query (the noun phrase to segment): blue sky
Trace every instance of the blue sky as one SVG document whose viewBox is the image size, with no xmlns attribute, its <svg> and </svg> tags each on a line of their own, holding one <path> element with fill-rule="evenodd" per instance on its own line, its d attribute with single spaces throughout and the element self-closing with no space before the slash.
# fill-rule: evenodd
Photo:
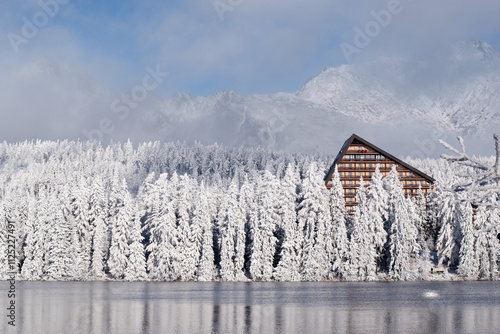
<svg viewBox="0 0 500 334">
<path fill-rule="evenodd" d="M 440 1 L 422 0 L 274 0 L 193 0 L 187 1 L 133 0 L 22 0 L 24 1 L 0 1 L 0 116 L 5 127 L 0 125 L 1 139 L 18 140 L 33 138 L 59 139 L 72 138 L 85 126 L 91 127 L 108 114 L 115 98 L 141 84 L 149 69 L 158 69 L 169 74 L 147 98 L 167 98 L 179 91 L 195 96 L 214 94 L 228 88 L 241 95 L 294 92 L 325 67 L 369 61 L 385 55 L 422 59 L 444 44 L 471 39 L 485 41 L 500 50 L 500 2 L 496 0 L 444 0 Z M 347 57 L 341 48 L 342 44 L 357 47 L 357 51 Z M 367 45 L 360 45 L 357 30 L 370 35 Z"/>
<path fill-rule="evenodd" d="M 2 5 L 2 49 L 0 65 L 16 64 L 20 65 L 38 58 L 55 58 L 66 64 L 83 68 L 99 83 L 112 90 L 126 89 L 143 75 L 145 67 L 159 65 L 171 74 L 168 85 L 164 85 L 162 93 L 168 96 L 177 91 L 200 95 L 211 94 L 224 89 L 230 89 L 244 95 L 256 93 L 291 92 L 296 90 L 312 76 L 326 66 L 338 66 L 348 62 L 340 50 L 340 43 L 354 44 L 355 26 L 364 30 L 366 23 L 375 20 L 371 12 L 379 12 L 397 3 L 402 12 L 392 16 L 390 21 L 360 54 L 356 54 L 351 61 L 365 61 L 381 55 L 420 56 L 440 44 L 460 39 L 480 39 L 500 48 L 500 30 L 497 16 L 500 11 L 498 1 L 486 0 L 474 2 L 462 0 L 449 1 L 355 1 L 315 0 L 306 2 L 297 0 L 281 1 L 246 0 L 138 1 L 122 1 L 58 0 L 58 8 L 53 16 L 28 43 L 19 45 L 19 52 L 15 53 L 7 34 L 12 32 L 22 36 L 23 17 L 34 23 L 34 15 L 43 9 L 42 2 L 54 11 L 56 0 L 29 1 L 19 3 L 5 0 Z M 222 18 L 218 15 L 216 7 L 222 8 Z"/>
</svg>

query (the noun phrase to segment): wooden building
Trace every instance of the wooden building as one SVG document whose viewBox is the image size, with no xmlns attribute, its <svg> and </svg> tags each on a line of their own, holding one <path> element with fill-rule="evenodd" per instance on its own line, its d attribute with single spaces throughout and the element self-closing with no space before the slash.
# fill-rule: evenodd
<svg viewBox="0 0 500 334">
<path fill-rule="evenodd" d="M 380 172 L 385 176 L 390 172 L 393 165 L 396 165 L 400 180 L 403 184 L 405 195 L 410 196 L 417 196 L 419 187 L 421 187 L 424 193 L 429 192 L 431 184 L 433 184 L 434 179 L 390 154 L 358 136 L 354 134 L 347 139 L 334 161 L 328 173 L 325 178 L 327 188 L 331 188 L 331 184 L 336 165 L 339 172 L 344 191 L 347 210 L 350 209 L 357 204 L 355 198 L 361 175 L 365 183 L 370 181 L 373 174 L 378 163 Z"/>
</svg>

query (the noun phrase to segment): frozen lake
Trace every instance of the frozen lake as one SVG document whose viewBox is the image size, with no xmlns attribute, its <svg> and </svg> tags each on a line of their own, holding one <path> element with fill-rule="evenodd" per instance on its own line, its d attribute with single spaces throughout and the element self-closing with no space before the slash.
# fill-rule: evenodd
<svg viewBox="0 0 500 334">
<path fill-rule="evenodd" d="M 347 283 L 341 282 L 315 283 L 214 283 L 175 283 L 140 282 L 132 283 L 110 282 L 16 282 L 16 330 L 7 325 L 4 314 L 0 328 L 2 333 L 86 333 L 308 333 L 500 333 L 500 283 L 490 282 Z M 7 308 L 6 298 L 7 282 L 1 282 L 5 296 L 0 299 Z"/>
</svg>

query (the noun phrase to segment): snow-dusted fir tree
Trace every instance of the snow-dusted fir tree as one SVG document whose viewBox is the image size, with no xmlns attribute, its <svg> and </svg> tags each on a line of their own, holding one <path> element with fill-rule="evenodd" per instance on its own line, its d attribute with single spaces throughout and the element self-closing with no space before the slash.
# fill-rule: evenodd
<svg viewBox="0 0 500 334">
<path fill-rule="evenodd" d="M 252 234 L 251 234 L 253 227 L 258 220 L 258 205 L 256 189 L 257 190 L 256 184 L 259 177 L 256 173 L 248 174 L 243 175 L 243 182 L 240 189 L 239 201 L 245 223 L 245 233 L 246 237 L 245 242 L 245 250 L 244 259 L 245 273 L 246 277 L 250 278 L 250 258 L 252 251 L 253 244 L 252 241 Z"/>
<path fill-rule="evenodd" d="M 222 196 L 218 217 L 218 228 L 220 235 L 219 239 L 220 259 L 220 278 L 224 281 L 232 281 L 243 279 L 245 245 L 245 221 L 238 197 L 239 190 L 236 178 L 234 178 L 227 191 Z"/>
<path fill-rule="evenodd" d="M 192 217 L 193 195 L 195 192 L 196 184 L 188 175 L 184 174 L 179 179 L 174 205 L 176 214 L 176 226 L 178 231 L 179 241 L 178 247 L 180 254 L 179 253 L 180 258 L 179 275 L 182 280 L 194 280 L 196 274 L 197 260 L 200 246 L 195 236 L 192 224 Z"/>
<path fill-rule="evenodd" d="M 435 199 L 438 204 L 438 223 L 440 228 L 436 245 L 438 257 L 438 263 L 446 265 L 450 267 L 454 267 L 458 265 L 459 259 L 460 244 L 462 237 L 458 217 L 459 211 L 457 207 L 458 201 L 455 193 L 443 190 L 442 186 L 438 184 L 436 190 L 438 194 Z"/>
<path fill-rule="evenodd" d="M 174 191 L 177 180 L 170 181 L 167 174 L 165 173 L 160 175 L 152 187 L 149 187 L 149 194 L 145 196 L 147 202 L 152 203 L 144 228 L 145 231 L 148 235 L 148 243 L 145 250 L 149 253 L 147 260 L 147 268 L 151 279 L 156 280 L 175 280 L 179 278 L 179 260 L 180 256 L 178 246 L 178 232 L 176 229 L 176 218 L 174 206 L 174 199 L 171 195 Z"/>
<path fill-rule="evenodd" d="M 278 203 L 279 207 L 278 210 L 281 217 L 281 222 L 280 227 L 283 232 L 283 239 L 279 256 L 279 261 L 274 271 L 274 279 L 280 281 L 300 281 L 300 266 L 303 235 L 302 231 L 297 223 L 297 194 L 299 179 L 298 173 L 293 165 L 289 164 L 286 169 L 284 177 L 281 182 L 280 193 Z"/>
<path fill-rule="evenodd" d="M 145 251 L 143 243 L 143 237 L 141 233 L 141 225 L 140 216 L 137 212 L 132 219 L 131 223 L 131 231 L 129 237 L 129 255 L 127 261 L 127 266 L 125 270 L 125 274 L 124 279 L 127 281 L 139 281 L 146 280 L 147 276 L 146 270 L 146 266 Z M 132 202 L 130 207 L 136 207 Z"/>
<path fill-rule="evenodd" d="M 134 214 L 131 207 L 132 202 L 130 197 L 125 179 L 123 179 L 120 189 L 117 190 L 113 200 L 113 210 L 110 215 L 111 223 L 111 238 L 109 256 L 107 263 L 109 271 L 113 278 L 122 280 L 124 277 L 127 266 L 129 253 L 129 242 Z M 116 187 L 118 182 L 114 184 Z"/>
<path fill-rule="evenodd" d="M 476 263 L 478 267 L 478 277 L 482 279 L 489 279 L 494 280 L 498 279 L 498 268 L 497 264 L 499 252 L 497 235 L 498 233 L 495 228 L 498 218 L 498 213 L 496 209 L 492 209 L 485 206 L 479 206 L 476 212 L 474 223 L 477 229 L 477 235 L 475 247 L 476 253 Z"/>
<path fill-rule="evenodd" d="M 215 206 L 209 192 L 205 187 L 203 180 L 196 197 L 195 206 L 193 213 L 193 226 L 196 226 L 195 231 L 195 235 L 199 241 L 200 245 L 200 253 L 198 258 L 198 262 L 196 274 L 196 279 L 199 281 L 210 281 L 214 279 L 215 275 L 214 255 L 213 246 L 213 218 L 215 214 Z"/>
<path fill-rule="evenodd" d="M 71 231 L 68 225 L 68 222 L 64 220 L 63 214 L 61 210 L 61 203 L 57 198 L 55 194 L 48 192 L 39 200 L 43 201 L 42 206 L 44 220 L 42 220 L 47 227 L 45 236 L 46 240 L 44 257 L 45 261 L 44 272 L 45 277 L 50 280 L 59 280 L 66 279 L 66 275 L 67 275 L 65 262 L 69 255 L 69 250 L 72 239 Z"/>
<path fill-rule="evenodd" d="M 92 251 L 91 258 L 90 277 L 94 279 L 101 279 L 105 278 L 105 267 L 109 246 L 108 238 L 109 234 L 108 225 L 106 219 L 106 201 L 103 184 L 100 177 L 96 177 L 93 182 L 90 196 L 89 215 L 90 223 L 94 226 L 92 235 L 91 248 Z"/>
<path fill-rule="evenodd" d="M 384 254 L 384 247 L 387 241 L 387 233 L 385 229 L 385 223 L 387 219 L 387 208 L 388 194 L 384 187 L 383 176 L 380 170 L 379 164 L 377 164 L 376 168 L 371 180 L 368 191 L 367 214 L 370 218 L 368 221 L 368 230 L 372 238 L 371 243 L 376 246 L 377 258 L 377 262 Z"/>
<path fill-rule="evenodd" d="M 332 186 L 329 195 L 329 201 L 331 221 L 331 229 L 333 232 L 332 243 L 333 241 L 333 255 L 329 277 L 330 278 L 336 277 L 340 279 L 346 279 L 347 269 L 348 271 L 349 240 L 347 235 L 346 222 L 347 217 L 345 203 L 343 186 L 340 180 L 340 176 L 337 169 L 336 165 L 332 181 Z"/>
<path fill-rule="evenodd" d="M 471 204 L 466 202 L 461 204 L 458 206 L 459 214 L 459 222 L 463 235 L 460 250 L 460 257 L 458 270 L 458 274 L 465 277 L 467 279 L 476 279 L 478 275 L 478 266 L 476 260 L 476 252 L 475 247 L 476 237 L 476 230 L 473 223 L 473 212 Z"/>
<path fill-rule="evenodd" d="M 86 182 L 82 176 L 75 182 L 78 182 L 74 188 L 72 188 L 73 210 L 74 222 L 78 231 L 79 240 L 81 252 L 83 272 L 84 277 L 88 276 L 90 272 L 92 252 L 92 238 L 95 226 L 89 217 L 90 201 L 90 190 Z"/>
<path fill-rule="evenodd" d="M 306 176 L 302 183 L 300 196 L 301 198 L 297 218 L 300 226 L 304 226 L 304 240 L 302 254 L 302 261 L 301 272 L 302 280 L 309 281 L 318 281 L 326 278 L 331 268 L 329 261 L 326 243 L 327 226 L 331 222 L 328 193 L 324 184 L 322 174 L 319 172 L 315 163 L 311 163 L 307 169 Z"/>
<path fill-rule="evenodd" d="M 355 206 L 354 213 L 352 231 L 350 243 L 351 250 L 349 254 L 349 266 L 351 279 L 364 280 L 374 280 L 376 275 L 377 245 L 373 240 L 376 239 L 371 217 L 367 201 L 367 191 L 363 180 L 361 176 L 359 186 L 357 190 L 356 197 L 357 206 Z"/>
<path fill-rule="evenodd" d="M 421 246 L 431 237 L 431 232 L 432 228 L 430 224 L 429 214 L 427 208 L 427 197 L 425 194 L 420 184 L 417 192 L 418 195 L 415 200 L 416 210 L 417 210 L 417 214 L 420 218 L 419 224 L 417 226 L 418 231 L 420 236 Z"/>
<path fill-rule="evenodd" d="M 84 270 L 82 264 L 82 254 L 80 246 L 80 242 L 78 232 L 76 226 L 70 226 L 71 242 L 70 247 L 69 245 L 68 255 L 65 262 L 66 267 L 65 272 L 66 277 L 70 280 L 78 281 L 83 279 L 84 275 Z"/>
<path fill-rule="evenodd" d="M 395 280 L 408 280 L 412 278 L 411 269 L 412 260 L 416 258 L 420 250 L 417 240 L 418 236 L 417 230 L 411 219 L 408 206 L 408 201 L 405 197 L 402 184 L 399 180 L 397 171 L 394 165 L 385 179 L 385 185 L 388 195 L 388 202 L 387 219 L 390 227 L 389 244 L 389 273 Z"/>
<path fill-rule="evenodd" d="M 126 180 L 122 178 L 120 189 L 116 192 L 115 203 L 114 207 L 115 211 L 111 218 L 112 222 L 110 252 L 109 260 L 107 262 L 110 274 L 116 279 L 124 279 L 129 281 L 136 280 L 142 280 L 146 278 L 144 248 L 142 244 L 142 240 L 140 218 L 137 214 L 136 203 L 129 192 Z"/>
<path fill-rule="evenodd" d="M 415 227 L 417 232 L 417 242 L 419 250 L 418 263 L 418 273 L 420 279 L 424 279 L 430 274 L 432 265 L 430 255 L 430 250 L 425 239 L 424 232 L 422 225 L 423 220 L 422 215 L 425 215 L 427 213 L 420 211 L 418 203 L 418 198 L 416 199 L 410 196 L 407 199 L 408 209 L 408 213 L 410 220 Z"/>
<path fill-rule="evenodd" d="M 24 250 L 24 261 L 21 272 L 22 278 L 26 280 L 38 280 L 42 278 L 44 266 L 43 258 L 44 260 L 45 238 L 44 239 L 45 224 L 40 223 L 42 216 L 39 216 L 40 208 L 39 204 L 33 193 L 27 191 L 26 195 L 28 203 L 27 208 L 27 218 L 25 226 L 25 238 L 23 250 Z"/>
<path fill-rule="evenodd" d="M 249 262 L 249 273 L 252 279 L 260 281 L 268 281 L 272 279 L 273 271 L 273 266 L 277 240 L 274 234 L 280 219 L 276 198 L 278 198 L 279 182 L 267 169 L 257 180 L 256 189 L 257 199 L 256 197 L 257 211 L 257 215 L 253 214 L 250 220 L 250 236 L 251 240 Z"/>
</svg>

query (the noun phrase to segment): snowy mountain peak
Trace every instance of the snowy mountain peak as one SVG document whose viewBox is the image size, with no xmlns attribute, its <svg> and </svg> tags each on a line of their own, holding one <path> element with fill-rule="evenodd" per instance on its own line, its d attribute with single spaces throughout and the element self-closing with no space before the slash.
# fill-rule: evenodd
<svg viewBox="0 0 500 334">
<path fill-rule="evenodd" d="M 353 132 L 368 133 L 380 133 L 382 129 L 392 135 L 400 131 L 411 142 L 416 135 L 426 137 L 432 132 L 483 135 L 500 126 L 498 107 L 500 103 L 500 53 L 489 44 L 478 41 L 462 41 L 447 46 L 426 60 L 416 60 L 393 57 L 382 57 L 370 62 L 334 67 L 326 67 L 301 87 L 297 92 L 262 95 L 241 96 L 233 91 L 227 90 L 208 96 L 192 96 L 188 94 L 177 94 L 170 99 L 166 99 L 160 108 L 150 113 L 146 118 L 152 124 L 162 124 L 161 137 L 166 140 L 197 140 L 207 143 L 218 142 L 233 146 L 247 145 L 306 152 L 311 150 L 331 152 L 331 142 L 341 142 Z M 405 148 L 391 148 L 396 150 Z"/>
<path fill-rule="evenodd" d="M 485 64 L 489 64 L 500 61 L 500 52 L 491 45 L 487 43 L 481 41 L 473 40 L 467 41 L 459 41 L 449 46 L 450 60 L 457 64 L 471 62 L 477 62 Z"/>
</svg>

